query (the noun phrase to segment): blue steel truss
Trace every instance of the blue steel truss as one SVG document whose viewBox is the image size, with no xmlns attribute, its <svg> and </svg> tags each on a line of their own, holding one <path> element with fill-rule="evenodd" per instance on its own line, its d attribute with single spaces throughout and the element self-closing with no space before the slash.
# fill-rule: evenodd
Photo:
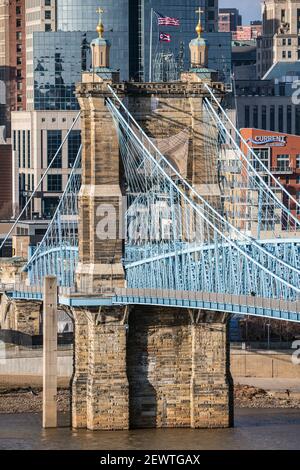
<svg viewBox="0 0 300 470">
<path fill-rule="evenodd" d="M 42 287 L 43 279 L 46 275 L 53 275 L 57 276 L 59 286 L 64 287 L 70 287 L 74 285 L 75 281 L 75 272 L 78 261 L 78 196 L 81 185 L 81 157 L 82 145 L 77 155 L 64 192 L 51 222 L 42 241 L 37 247 L 33 255 L 24 268 L 28 273 L 28 278 L 31 285 Z"/>
<path fill-rule="evenodd" d="M 247 155 L 242 152 L 238 143 L 241 137 L 218 103 L 214 103 L 214 97 L 204 102 L 202 119 L 205 141 L 203 153 L 207 162 L 204 183 L 205 189 L 203 194 L 191 186 L 164 156 L 144 132 L 111 87 L 112 97 L 106 101 L 115 123 L 118 134 L 126 181 L 128 209 L 126 215 L 126 236 L 124 264 L 128 289 L 193 293 L 201 293 L 259 298 L 298 303 L 300 296 L 300 223 L 296 215 L 297 203 L 250 150 Z M 48 274 L 56 275 L 60 287 L 74 287 L 76 266 L 78 262 L 78 195 L 80 187 L 80 151 L 67 186 L 53 219 L 43 240 L 26 266 L 31 284 L 41 286 L 43 277 Z M 255 314 L 250 305 L 247 314 Z M 282 319 L 291 318 L 283 314 Z M 126 295 L 117 297 L 127 299 Z"/>
</svg>

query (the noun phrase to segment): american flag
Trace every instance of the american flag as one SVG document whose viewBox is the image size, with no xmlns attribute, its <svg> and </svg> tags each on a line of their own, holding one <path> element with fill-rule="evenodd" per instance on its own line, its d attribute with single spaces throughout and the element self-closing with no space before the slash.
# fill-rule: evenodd
<svg viewBox="0 0 300 470">
<path fill-rule="evenodd" d="M 160 41 L 165 42 L 171 42 L 171 35 L 169 34 L 164 33 L 160 33 L 159 37 Z"/>
<path fill-rule="evenodd" d="M 180 21 L 178 18 L 168 17 L 159 17 L 158 20 L 158 25 L 163 26 L 180 26 Z"/>
</svg>

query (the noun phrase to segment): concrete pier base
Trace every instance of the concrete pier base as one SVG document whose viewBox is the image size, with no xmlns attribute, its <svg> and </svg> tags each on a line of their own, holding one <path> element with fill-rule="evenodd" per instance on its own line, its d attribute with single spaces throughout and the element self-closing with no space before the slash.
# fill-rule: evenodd
<svg viewBox="0 0 300 470">
<path fill-rule="evenodd" d="M 43 323 L 43 428 L 53 428 L 57 427 L 57 282 L 56 277 L 49 276 L 44 279 L 44 300 Z"/>
<path fill-rule="evenodd" d="M 102 308 L 99 313 L 94 312 L 74 313 L 76 342 L 75 355 L 75 373 L 73 383 L 73 391 L 72 420 L 74 428 L 86 427 L 91 430 L 125 430 L 129 428 L 225 428 L 233 425 L 233 387 L 229 365 L 229 344 L 227 332 L 228 315 L 168 308 L 150 307 L 133 307 L 129 314 L 125 308 Z M 81 315 L 85 315 L 87 321 L 85 326 Z"/>
</svg>

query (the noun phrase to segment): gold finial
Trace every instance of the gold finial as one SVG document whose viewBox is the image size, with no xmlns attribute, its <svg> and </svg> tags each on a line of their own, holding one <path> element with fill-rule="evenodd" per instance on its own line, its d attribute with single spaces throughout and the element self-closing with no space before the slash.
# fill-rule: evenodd
<svg viewBox="0 0 300 470">
<path fill-rule="evenodd" d="M 99 21 L 96 29 L 98 33 L 100 38 L 102 39 L 103 37 L 104 30 L 104 26 L 102 20 L 102 15 L 104 12 L 104 11 L 100 6 L 96 11 L 99 15 Z"/>
<path fill-rule="evenodd" d="M 203 33 L 203 29 L 201 23 L 201 14 L 205 12 L 199 7 L 197 11 L 196 9 L 196 14 L 199 14 L 199 21 L 196 28 L 196 31 L 198 35 L 198 38 L 202 37 L 201 36 L 202 31 Z"/>
</svg>

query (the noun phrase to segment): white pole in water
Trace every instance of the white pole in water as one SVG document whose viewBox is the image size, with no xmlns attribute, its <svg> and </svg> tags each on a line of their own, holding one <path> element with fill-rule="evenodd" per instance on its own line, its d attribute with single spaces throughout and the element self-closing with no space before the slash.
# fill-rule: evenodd
<svg viewBox="0 0 300 470">
<path fill-rule="evenodd" d="M 153 42 L 153 17 L 154 11 L 152 7 L 151 9 L 151 21 L 150 38 L 150 48 L 149 65 L 149 82 L 152 82 L 152 58 L 153 50 L 152 52 Z"/>
<path fill-rule="evenodd" d="M 57 279 L 53 276 L 44 277 L 44 294 L 43 317 L 43 428 L 53 428 L 57 427 Z"/>
</svg>

